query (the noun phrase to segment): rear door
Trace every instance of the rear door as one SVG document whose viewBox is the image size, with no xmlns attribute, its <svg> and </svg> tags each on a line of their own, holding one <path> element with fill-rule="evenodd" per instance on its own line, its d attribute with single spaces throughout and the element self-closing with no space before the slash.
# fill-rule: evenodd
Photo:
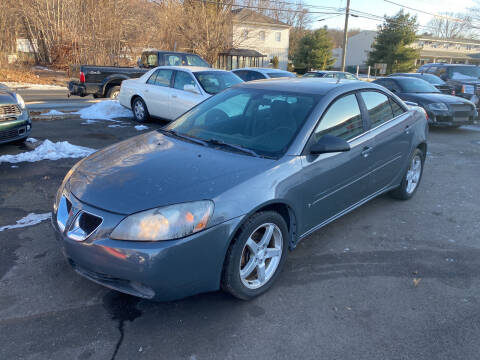
<svg viewBox="0 0 480 360">
<path fill-rule="evenodd" d="M 412 125 L 413 117 L 410 117 L 408 112 L 391 97 L 385 93 L 375 90 L 365 90 L 360 92 L 361 99 L 364 103 L 367 113 L 368 121 L 371 128 L 370 132 L 374 135 L 374 145 L 371 154 L 371 159 L 373 162 L 371 190 L 372 194 L 392 184 L 393 180 L 402 172 L 409 155 L 413 140 L 413 130 Z"/>
<path fill-rule="evenodd" d="M 169 69 L 158 69 L 150 76 L 145 85 L 145 99 L 148 111 L 149 111 L 150 115 L 162 118 L 170 119 L 170 106 L 169 108 L 170 99 L 171 85 L 173 70 Z"/>
<path fill-rule="evenodd" d="M 362 118 L 359 104 L 355 93 L 350 93 L 334 100 L 323 115 L 312 135 L 310 142 L 315 142 L 326 134 L 339 137 L 348 141 L 351 147 L 351 151 L 317 155 L 304 154 L 304 171 L 305 181 L 302 185 L 298 195 L 306 205 L 305 212 L 305 228 L 300 230 L 305 234 L 338 215 L 364 199 L 369 195 L 369 173 L 372 165 L 369 154 L 373 147 L 373 137 L 366 130 L 366 125 Z"/>
<path fill-rule="evenodd" d="M 191 73 L 184 71 L 176 70 L 170 97 L 170 118 L 175 119 L 187 111 L 207 97 L 202 95 L 198 85 Z M 194 93 L 189 91 L 184 90 L 186 85 L 193 85 L 197 89 L 198 93 Z"/>
</svg>

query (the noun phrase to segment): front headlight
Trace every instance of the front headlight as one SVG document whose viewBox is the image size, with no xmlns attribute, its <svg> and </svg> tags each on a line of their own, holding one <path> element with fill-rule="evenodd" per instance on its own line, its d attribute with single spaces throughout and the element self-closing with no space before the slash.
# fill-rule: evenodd
<svg viewBox="0 0 480 360">
<path fill-rule="evenodd" d="M 23 98 L 17 93 L 15 93 L 15 95 L 17 102 L 21 109 L 25 109 L 26 106 Z"/>
<path fill-rule="evenodd" d="M 143 211 L 129 216 L 122 220 L 119 224 L 113 231 L 111 235 L 111 239 L 138 241 L 156 241 L 177 239 L 197 232 L 206 228 L 209 220 L 213 212 L 214 206 L 213 201 L 195 201 L 197 202 L 184 203 Z"/>
<path fill-rule="evenodd" d="M 432 103 L 427 105 L 430 110 L 437 111 L 448 111 L 448 108 L 446 104 L 442 103 Z"/>
</svg>

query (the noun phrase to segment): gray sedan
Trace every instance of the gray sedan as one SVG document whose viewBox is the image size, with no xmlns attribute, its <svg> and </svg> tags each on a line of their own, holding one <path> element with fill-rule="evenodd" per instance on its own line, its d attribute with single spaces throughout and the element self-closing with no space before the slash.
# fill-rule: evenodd
<svg viewBox="0 0 480 360">
<path fill-rule="evenodd" d="M 99 151 L 76 164 L 67 174 L 57 194 L 52 221 L 66 257 L 74 269 L 86 278 L 113 289 L 148 299 L 171 300 L 222 288 L 240 299 L 250 299 L 270 289 L 284 265 L 288 251 L 308 235 L 380 194 L 388 192 L 395 198 L 405 200 L 414 196 L 420 182 L 427 148 L 427 124 L 424 112 L 418 108 L 408 109 L 400 99 L 381 86 L 364 82 L 318 79 L 290 79 L 243 83 L 212 97 L 189 111 L 163 129 L 138 136 Z"/>
</svg>

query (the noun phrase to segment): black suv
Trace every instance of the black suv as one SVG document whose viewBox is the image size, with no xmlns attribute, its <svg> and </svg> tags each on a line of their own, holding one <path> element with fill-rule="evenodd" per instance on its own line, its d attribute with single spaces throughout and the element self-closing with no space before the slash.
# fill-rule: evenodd
<svg viewBox="0 0 480 360">
<path fill-rule="evenodd" d="M 430 63 L 421 66 L 417 71 L 419 73 L 424 73 L 437 75 L 455 90 L 456 96 L 460 96 L 473 102 L 477 108 L 480 108 L 480 67 L 474 65 L 458 64 Z"/>
</svg>

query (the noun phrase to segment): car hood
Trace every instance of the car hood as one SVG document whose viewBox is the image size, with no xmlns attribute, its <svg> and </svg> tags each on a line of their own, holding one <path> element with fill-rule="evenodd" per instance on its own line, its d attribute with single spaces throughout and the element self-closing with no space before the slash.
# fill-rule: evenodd
<svg viewBox="0 0 480 360">
<path fill-rule="evenodd" d="M 17 101 L 13 92 L 6 88 L 0 87 L 0 105 L 4 105 L 17 104 Z"/>
<path fill-rule="evenodd" d="M 228 152 L 183 141 L 154 131 L 124 141 L 99 151 L 82 160 L 76 167 L 67 183 L 67 189 L 79 200 L 93 206 L 116 213 L 127 214 L 166 205 L 191 201 L 213 199 L 225 191 L 274 165 L 275 161 L 242 154 Z"/>
<path fill-rule="evenodd" d="M 403 93 L 398 96 L 403 100 L 415 102 L 423 105 L 434 103 L 457 104 L 465 104 L 463 103 L 471 104 L 470 101 L 463 98 L 446 94 L 438 93 Z"/>
</svg>

